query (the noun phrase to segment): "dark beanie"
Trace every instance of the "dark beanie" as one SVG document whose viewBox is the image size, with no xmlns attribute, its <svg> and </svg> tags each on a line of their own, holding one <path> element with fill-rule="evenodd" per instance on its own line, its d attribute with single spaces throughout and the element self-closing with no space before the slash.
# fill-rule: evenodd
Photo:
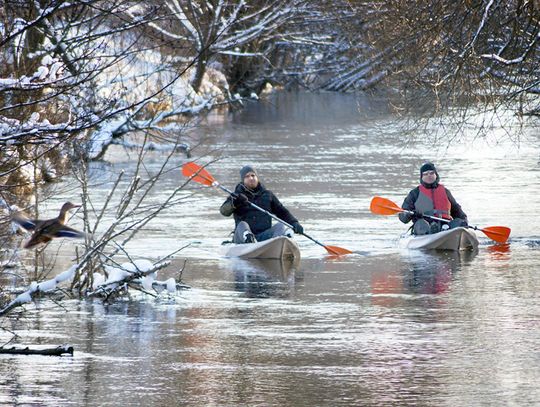
<svg viewBox="0 0 540 407">
<path fill-rule="evenodd" d="M 241 181 L 243 181 L 245 176 L 250 172 L 252 172 L 256 174 L 258 176 L 257 172 L 254 167 L 250 166 L 251 165 L 247 165 L 243 167 L 242 167 L 240 171 L 240 175 Z"/>
<path fill-rule="evenodd" d="M 420 168 L 420 175 L 421 177 L 423 173 L 427 171 L 435 171 L 437 174 L 437 172 L 436 168 L 434 164 L 430 162 L 426 162 L 428 163 L 424 163 Z"/>
</svg>

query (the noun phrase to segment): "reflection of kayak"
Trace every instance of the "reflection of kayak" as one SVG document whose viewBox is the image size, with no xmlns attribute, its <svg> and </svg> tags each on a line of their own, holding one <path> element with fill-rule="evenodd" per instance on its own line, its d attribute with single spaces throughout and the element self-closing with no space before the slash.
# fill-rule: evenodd
<svg viewBox="0 0 540 407">
<path fill-rule="evenodd" d="M 290 273 L 297 271 L 300 263 L 300 259 L 295 257 L 296 258 L 282 259 L 251 259 L 231 258 L 226 263 L 228 269 L 232 269 L 237 273 L 263 274 L 269 276 L 274 280 L 279 281 L 287 281 Z"/>
<path fill-rule="evenodd" d="M 399 246 L 403 248 L 412 249 L 428 249 L 451 250 L 458 250 L 477 249 L 479 242 L 474 232 L 467 228 L 459 227 L 432 234 L 418 236 L 412 235 L 405 235 L 400 239 Z"/>
<path fill-rule="evenodd" d="M 297 279 L 296 274 L 301 259 L 251 259 L 231 258 L 226 261 L 226 271 L 234 271 L 234 287 L 236 291 L 242 292 L 249 298 L 264 298 L 273 297 L 288 298 L 294 290 L 294 287 Z"/>
<path fill-rule="evenodd" d="M 259 242 L 242 244 L 233 244 L 225 246 L 222 250 L 222 254 L 226 257 L 231 257 L 267 259 L 300 259 L 300 251 L 296 242 L 291 238 L 284 236 L 281 236 Z"/>
</svg>

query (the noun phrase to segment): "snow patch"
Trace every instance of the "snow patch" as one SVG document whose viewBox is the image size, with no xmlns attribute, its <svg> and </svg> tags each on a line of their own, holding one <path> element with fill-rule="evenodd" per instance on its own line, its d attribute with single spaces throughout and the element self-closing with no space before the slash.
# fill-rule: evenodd
<svg viewBox="0 0 540 407">
<path fill-rule="evenodd" d="M 172 278 L 170 278 L 165 281 L 165 282 L 167 290 L 170 293 L 176 293 L 176 281 Z"/>
<path fill-rule="evenodd" d="M 129 273 L 135 273 L 138 271 L 136 266 L 132 263 L 126 262 L 124 263 L 122 263 L 120 267 L 125 271 Z M 129 277 L 129 274 L 128 275 Z"/>
<path fill-rule="evenodd" d="M 142 286 L 145 290 L 150 291 L 153 289 L 152 285 L 155 280 L 154 276 L 152 274 L 142 278 L 141 283 Z"/>
<path fill-rule="evenodd" d="M 98 273 L 93 273 L 93 280 L 92 289 L 95 290 L 101 285 L 105 282 L 105 278 L 102 274 Z"/>
<path fill-rule="evenodd" d="M 26 291 L 15 298 L 14 303 L 22 304 L 27 303 L 32 301 L 31 293 L 27 291 Z"/>
<path fill-rule="evenodd" d="M 78 265 L 79 264 L 75 264 L 65 271 L 56 276 L 55 279 L 56 283 L 60 283 L 65 281 L 72 280 L 75 274 L 75 270 L 77 269 Z"/>
<path fill-rule="evenodd" d="M 114 267 L 106 266 L 106 270 L 108 273 L 108 277 L 106 281 L 105 280 L 105 284 L 110 284 L 117 283 L 122 281 L 126 278 L 132 274 L 120 268 Z"/>
<path fill-rule="evenodd" d="M 141 260 L 136 260 L 134 263 L 137 269 L 141 271 L 141 272 L 145 272 L 153 269 L 154 267 L 153 263 L 150 261 L 146 259 L 139 259 Z"/>
<path fill-rule="evenodd" d="M 54 278 L 49 280 L 47 280 L 38 284 L 37 287 L 38 290 L 44 292 L 51 291 L 55 289 L 57 284 Z"/>
</svg>

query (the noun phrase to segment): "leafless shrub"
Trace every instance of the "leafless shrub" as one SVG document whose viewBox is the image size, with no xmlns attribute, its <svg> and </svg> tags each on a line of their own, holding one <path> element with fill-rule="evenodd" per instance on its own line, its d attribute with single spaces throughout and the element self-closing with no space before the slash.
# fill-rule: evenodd
<svg viewBox="0 0 540 407">
<path fill-rule="evenodd" d="M 538 2 L 517 0 L 513 1 L 492 0 L 486 1 L 405 1 L 397 0 L 388 2 L 372 2 L 354 1 L 350 3 L 355 13 L 366 18 L 356 20 L 365 23 L 355 24 L 350 21 L 348 31 L 352 33 L 351 40 L 361 50 L 349 69 L 345 64 L 343 71 L 332 81 L 334 89 L 356 87 L 355 82 L 350 80 L 362 65 L 385 79 L 385 83 L 390 86 L 397 86 L 405 102 L 402 107 L 421 108 L 437 112 L 448 112 L 457 116 L 464 113 L 462 109 L 470 108 L 472 114 L 478 106 L 488 106 L 492 110 L 512 106 L 514 111 L 533 114 L 539 110 L 538 98 L 531 96 L 539 92 L 538 72 L 540 16 Z"/>
</svg>

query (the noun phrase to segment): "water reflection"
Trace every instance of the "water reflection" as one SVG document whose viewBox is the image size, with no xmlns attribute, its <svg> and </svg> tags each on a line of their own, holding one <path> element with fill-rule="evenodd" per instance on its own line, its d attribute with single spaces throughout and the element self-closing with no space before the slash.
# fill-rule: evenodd
<svg viewBox="0 0 540 407">
<path fill-rule="evenodd" d="M 511 250 L 510 245 L 509 243 L 505 243 L 503 244 L 494 244 L 490 246 L 487 247 L 487 251 L 489 254 L 491 259 L 494 260 L 500 261 L 502 260 L 506 261 L 511 259 Z"/>
<path fill-rule="evenodd" d="M 409 251 L 405 260 L 401 265 L 402 269 L 387 269 L 384 262 L 382 268 L 374 271 L 371 282 L 373 299 L 373 304 L 391 307 L 402 304 L 403 299 L 409 299 L 419 295 L 437 295 L 442 294 L 450 290 L 451 284 L 457 272 L 466 264 L 470 263 L 479 252 L 475 251 Z"/>
<path fill-rule="evenodd" d="M 299 268 L 300 260 L 259 259 L 232 259 L 226 266 L 234 275 L 234 287 L 236 291 L 241 291 L 249 298 L 262 298 L 273 297 L 284 298 L 290 296 L 294 289 Z"/>
<path fill-rule="evenodd" d="M 413 293 L 424 294 L 439 294 L 447 291 L 454 275 L 463 265 L 471 262 L 478 253 L 478 249 L 473 251 L 437 251 L 411 257 L 410 268 L 408 273 L 406 273 L 405 284 Z"/>
</svg>

